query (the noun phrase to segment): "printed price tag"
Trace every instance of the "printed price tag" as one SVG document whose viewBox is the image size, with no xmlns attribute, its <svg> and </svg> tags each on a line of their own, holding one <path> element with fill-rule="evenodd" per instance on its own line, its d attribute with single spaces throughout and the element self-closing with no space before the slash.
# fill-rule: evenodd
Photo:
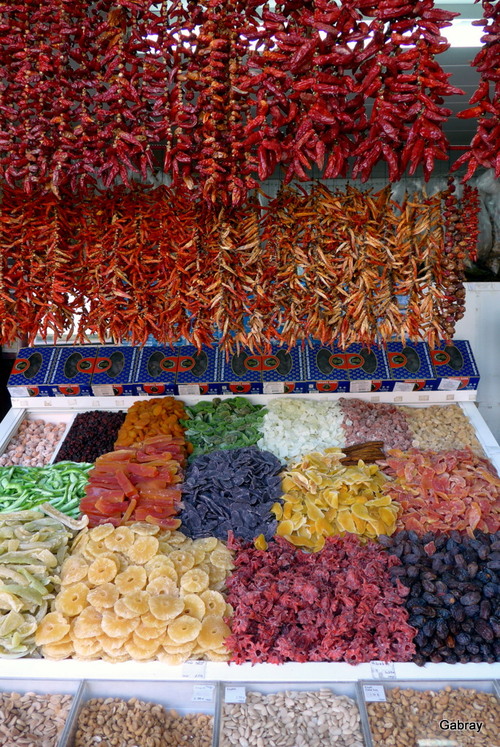
<svg viewBox="0 0 500 747">
<path fill-rule="evenodd" d="M 369 392 L 371 391 L 372 384 L 372 380 L 352 380 L 350 383 L 349 391 L 354 393 Z"/>
<path fill-rule="evenodd" d="M 446 378 L 442 378 L 438 386 L 438 390 L 445 391 L 455 391 L 459 388 L 460 384 L 460 380 L 458 379 Z"/>
<path fill-rule="evenodd" d="M 415 382 L 411 382 L 397 381 L 394 386 L 393 392 L 394 391 L 401 391 L 408 392 L 413 391 L 415 386 Z"/>
<path fill-rule="evenodd" d="M 263 382 L 263 394 L 283 394 L 285 390 L 285 386 L 284 382 Z"/>
<path fill-rule="evenodd" d="M 192 660 L 184 663 L 182 669 L 182 678 L 187 679 L 194 679 L 198 680 L 205 679 L 206 675 L 206 662 L 199 660 Z"/>
<path fill-rule="evenodd" d="M 213 702 L 214 698 L 214 691 L 215 689 L 213 685 L 193 685 L 192 702 Z"/>
<path fill-rule="evenodd" d="M 92 385 L 92 389 L 94 396 L 114 396 L 113 384 L 103 384 L 101 385 Z"/>
<path fill-rule="evenodd" d="M 372 677 L 375 679 L 395 679 L 396 677 L 394 663 L 387 662 L 375 660 L 370 662 L 371 666 Z"/>
<path fill-rule="evenodd" d="M 178 392 L 180 396 L 200 395 L 200 386 L 197 384 L 178 384 Z"/>
<path fill-rule="evenodd" d="M 363 689 L 365 700 L 368 702 L 385 702 L 386 698 L 384 688 L 382 685 L 363 685 Z"/>
<path fill-rule="evenodd" d="M 445 739 L 437 738 L 436 739 L 419 739 L 417 743 L 417 747 L 459 747 L 459 743 L 454 740 Z"/>
<path fill-rule="evenodd" d="M 224 697 L 225 703 L 231 704 L 238 703 L 246 703 L 246 691 L 244 686 L 230 686 L 225 688 L 225 695 Z"/>
</svg>

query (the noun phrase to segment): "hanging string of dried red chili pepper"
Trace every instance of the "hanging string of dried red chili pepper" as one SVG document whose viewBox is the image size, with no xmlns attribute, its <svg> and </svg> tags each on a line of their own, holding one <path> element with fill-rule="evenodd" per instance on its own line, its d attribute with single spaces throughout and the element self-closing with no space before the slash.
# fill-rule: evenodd
<svg viewBox="0 0 500 747">
<path fill-rule="evenodd" d="M 462 181 L 470 180 L 479 166 L 494 169 L 496 179 L 500 177 L 500 15 L 500 0 L 482 0 L 483 16 L 481 20 L 473 21 L 473 25 L 482 26 L 485 32 L 481 38 L 481 48 L 471 64 L 481 75 L 479 86 L 469 101 L 469 107 L 456 115 L 461 119 L 477 119 L 477 129 L 469 149 L 457 159 L 451 170 L 456 170 L 466 163 L 468 168 Z"/>
</svg>

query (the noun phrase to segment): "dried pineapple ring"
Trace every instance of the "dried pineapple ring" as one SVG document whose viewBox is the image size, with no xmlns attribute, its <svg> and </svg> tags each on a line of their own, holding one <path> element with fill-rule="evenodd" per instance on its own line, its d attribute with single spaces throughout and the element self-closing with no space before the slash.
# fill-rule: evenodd
<svg viewBox="0 0 500 747">
<path fill-rule="evenodd" d="M 172 620 L 182 614 L 184 607 L 184 601 L 180 598 L 175 596 L 159 595 L 157 596 L 151 596 L 149 600 L 149 608 L 151 612 L 157 619 L 167 621 Z"/>
<path fill-rule="evenodd" d="M 86 578 L 88 569 L 88 565 L 84 560 L 84 559 L 78 556 L 69 556 L 64 561 L 61 570 L 60 578 L 63 585 L 67 585 L 79 582 Z"/>
<path fill-rule="evenodd" d="M 173 641 L 177 643 L 185 643 L 196 639 L 202 627 L 200 621 L 193 617 L 186 615 L 182 615 L 169 624 L 168 629 L 168 634 Z"/>
<path fill-rule="evenodd" d="M 188 540 L 192 542 L 187 536 L 182 533 L 178 531 L 172 531 L 169 536 L 168 541 L 171 545 L 182 546 L 187 544 Z"/>
<path fill-rule="evenodd" d="M 182 653 L 189 652 L 189 653 L 195 649 L 197 644 L 195 640 L 186 642 L 187 643 L 181 644 L 177 643 L 172 640 L 167 631 L 163 640 L 162 645 L 163 649 L 169 653 Z"/>
<path fill-rule="evenodd" d="M 104 611 L 101 623 L 102 631 L 112 638 L 124 637 L 130 635 L 135 629 L 139 623 L 139 618 L 129 619 L 119 618 L 114 612 L 108 611 Z"/>
<path fill-rule="evenodd" d="M 165 621 L 155 616 L 150 612 L 146 612 L 148 613 L 141 615 L 141 622 L 148 627 L 156 627 L 165 630 Z"/>
<path fill-rule="evenodd" d="M 150 596 L 147 591 L 137 591 L 128 594 L 123 597 L 123 601 L 129 609 L 137 615 L 146 614 L 149 610 L 149 600 Z"/>
<path fill-rule="evenodd" d="M 206 611 L 205 605 L 201 597 L 196 594 L 189 593 L 182 596 L 182 599 L 184 603 L 184 613 L 195 618 L 201 621 L 205 615 Z"/>
<path fill-rule="evenodd" d="M 180 585 L 183 590 L 190 593 L 198 593 L 207 589 L 209 585 L 209 574 L 198 568 L 193 568 L 182 575 L 180 581 Z"/>
<path fill-rule="evenodd" d="M 158 539 L 155 536 L 147 535 L 145 536 L 138 536 L 131 547 L 127 549 L 126 553 L 132 562 L 133 563 L 144 564 L 156 555 L 158 551 L 159 545 Z"/>
<path fill-rule="evenodd" d="M 158 566 L 148 571 L 148 578 L 150 582 L 160 577 L 162 578 L 167 577 L 171 579 L 177 585 L 178 577 L 177 572 L 174 567 L 164 566 Z"/>
<path fill-rule="evenodd" d="M 157 535 L 161 528 L 157 525 L 149 524 L 145 522 L 135 522 L 128 525 L 128 528 L 133 532 L 138 535 L 144 536 L 149 535 Z"/>
<path fill-rule="evenodd" d="M 218 649 L 214 650 L 208 650 L 204 651 L 204 657 L 210 661 L 214 662 L 221 661 L 221 662 L 225 661 L 229 661 L 231 655 L 230 652 L 226 652 L 222 649 Z"/>
<path fill-rule="evenodd" d="M 207 615 L 215 615 L 222 618 L 226 613 L 226 604 L 224 598 L 221 593 L 211 590 L 206 590 L 199 596 L 204 603 Z"/>
<path fill-rule="evenodd" d="M 193 554 L 187 551 L 179 550 L 175 550 L 170 553 L 169 557 L 174 565 L 176 571 L 180 575 L 193 568 L 195 563 Z"/>
<path fill-rule="evenodd" d="M 211 564 L 217 568 L 227 570 L 231 570 L 235 567 L 232 560 L 232 556 L 229 550 L 223 549 L 219 547 L 210 553 L 210 560 Z"/>
<path fill-rule="evenodd" d="M 139 661 L 144 661 L 151 660 L 155 658 L 158 647 L 147 649 L 140 647 L 132 640 L 126 642 L 125 647 L 124 647 L 128 654 L 131 659 Z"/>
<path fill-rule="evenodd" d="M 101 624 L 102 616 L 100 612 L 92 606 L 87 606 L 75 620 L 72 626 L 72 637 L 75 639 L 92 638 L 101 634 Z"/>
<path fill-rule="evenodd" d="M 63 643 L 57 642 L 58 643 L 47 644 L 42 646 L 41 650 L 43 658 L 57 660 L 62 660 L 71 657 L 74 651 L 73 644 L 72 642 Z"/>
<path fill-rule="evenodd" d="M 212 552 L 216 548 L 218 544 L 218 540 L 214 537 L 207 537 L 205 538 L 200 538 L 196 540 L 194 544 L 205 552 L 208 553 Z"/>
<path fill-rule="evenodd" d="M 116 576 L 114 580 L 115 584 L 119 591 L 123 595 L 137 591 L 142 590 L 146 584 L 147 580 L 146 570 L 142 566 L 134 565 L 130 565 L 126 570 Z"/>
<path fill-rule="evenodd" d="M 122 648 L 129 639 L 129 636 L 126 636 L 118 638 L 113 638 L 101 633 L 100 640 L 101 645 L 104 652 L 110 656 L 112 656 Z"/>
<path fill-rule="evenodd" d="M 99 542 L 109 536 L 115 531 L 115 527 L 110 523 L 105 523 L 94 528 L 89 531 L 89 538 L 95 541 Z"/>
<path fill-rule="evenodd" d="M 198 644 L 202 647 L 213 650 L 221 647 L 231 632 L 229 627 L 222 618 L 215 615 L 209 615 L 203 620 L 197 640 Z"/>
<path fill-rule="evenodd" d="M 226 568 L 219 568 L 215 566 L 211 566 L 208 570 L 210 587 L 215 588 L 217 584 L 221 584 L 223 589 L 227 577 L 229 572 Z"/>
<path fill-rule="evenodd" d="M 61 641 L 70 629 L 70 625 L 66 620 L 63 615 L 58 612 L 50 612 L 40 622 L 35 634 L 35 641 L 37 646 L 52 644 Z"/>
<path fill-rule="evenodd" d="M 98 541 L 90 539 L 82 553 L 86 559 L 91 561 L 98 556 L 109 551 L 109 548 L 105 544 L 106 538 Z"/>
<path fill-rule="evenodd" d="M 179 666 L 189 659 L 190 653 L 181 654 L 183 653 L 172 654 L 167 652 L 158 654 L 158 659 L 162 662 L 170 666 Z"/>
<path fill-rule="evenodd" d="M 54 606 L 57 611 L 69 617 L 74 617 L 80 614 L 87 605 L 87 598 L 89 590 L 87 585 L 79 581 L 78 583 L 62 588 L 55 600 Z"/>
<path fill-rule="evenodd" d="M 102 651 L 101 641 L 89 638 L 83 638 L 81 639 L 76 639 L 73 641 L 73 645 L 76 658 L 83 657 L 91 657 L 95 656 Z"/>
<path fill-rule="evenodd" d="M 117 564 L 113 560 L 108 557 L 104 557 L 100 556 L 94 560 L 89 567 L 88 572 L 88 581 L 96 586 L 99 585 L 110 582 L 114 579 L 117 574 L 118 570 Z"/>
<path fill-rule="evenodd" d="M 131 610 L 125 603 L 124 598 L 120 598 L 114 603 L 113 610 L 119 618 L 132 619 L 138 617 L 137 613 Z"/>
<path fill-rule="evenodd" d="M 198 566 L 199 564 L 204 562 L 207 554 L 203 548 L 198 545 L 194 542 L 190 549 L 190 551 L 193 555 L 195 563 L 195 566 Z"/>
<path fill-rule="evenodd" d="M 157 639 L 164 636 L 164 632 L 161 628 L 153 627 L 149 627 L 145 625 L 141 622 L 138 626 L 134 632 L 134 641 L 136 636 L 141 639 L 148 641 Z"/>
<path fill-rule="evenodd" d="M 137 645 L 144 650 L 154 650 L 163 644 L 165 637 L 165 630 L 160 631 L 160 635 L 155 638 L 150 639 L 146 639 L 137 635 L 135 630 L 130 639 Z"/>
<path fill-rule="evenodd" d="M 161 595 L 178 596 L 178 588 L 176 583 L 171 578 L 159 576 L 148 583 L 146 587 L 147 592 L 152 595 Z"/>
<path fill-rule="evenodd" d="M 123 526 L 117 528 L 105 538 L 104 544 L 108 550 L 122 552 L 126 553 L 133 544 L 135 539 L 134 534 L 130 528 Z"/>
<path fill-rule="evenodd" d="M 89 591 L 87 598 L 87 602 L 98 611 L 113 607 L 119 597 L 119 592 L 115 585 L 110 583 L 105 583 Z"/>
</svg>

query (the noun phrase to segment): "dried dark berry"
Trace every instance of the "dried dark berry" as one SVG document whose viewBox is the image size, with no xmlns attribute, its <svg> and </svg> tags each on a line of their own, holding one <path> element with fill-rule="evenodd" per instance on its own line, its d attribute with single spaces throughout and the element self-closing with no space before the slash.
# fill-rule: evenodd
<svg viewBox="0 0 500 747">
<path fill-rule="evenodd" d="M 495 637 L 494 633 L 491 627 L 486 620 L 479 619 L 476 621 L 475 628 L 476 632 L 487 642 L 492 642 Z"/>
<path fill-rule="evenodd" d="M 470 562 L 467 566 L 467 571 L 470 578 L 474 578 L 478 571 L 479 567 L 477 563 L 475 562 Z"/>
<path fill-rule="evenodd" d="M 480 617 L 484 620 L 488 620 L 491 616 L 492 608 L 491 603 L 486 599 L 480 602 L 480 609 L 479 613 Z"/>
<path fill-rule="evenodd" d="M 460 597 L 460 603 L 465 606 L 473 605 L 477 605 L 481 599 L 481 592 L 471 592 Z"/>
<path fill-rule="evenodd" d="M 500 570 L 500 560 L 489 560 L 486 565 L 488 569 L 493 570 Z"/>
</svg>

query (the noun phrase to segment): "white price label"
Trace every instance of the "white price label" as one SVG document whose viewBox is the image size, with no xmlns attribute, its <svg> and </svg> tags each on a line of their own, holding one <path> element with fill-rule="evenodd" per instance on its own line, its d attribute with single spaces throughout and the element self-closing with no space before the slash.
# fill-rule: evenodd
<svg viewBox="0 0 500 747">
<path fill-rule="evenodd" d="M 285 382 L 263 382 L 263 394 L 283 394 L 285 390 Z"/>
<path fill-rule="evenodd" d="M 442 378 L 438 386 L 438 390 L 445 391 L 455 391 L 459 388 L 460 384 L 460 379 L 446 378 Z"/>
<path fill-rule="evenodd" d="M 370 661 L 372 676 L 375 679 L 395 679 L 396 677 L 394 663 L 375 660 L 371 662 Z"/>
<path fill-rule="evenodd" d="M 112 384 L 104 384 L 102 385 L 92 385 L 92 391 L 94 396 L 114 396 L 114 390 Z"/>
<path fill-rule="evenodd" d="M 226 704 L 245 703 L 246 701 L 246 691 L 244 686 L 230 686 L 225 688 L 225 692 L 224 699 Z"/>
<path fill-rule="evenodd" d="M 415 382 L 397 381 L 394 386 L 393 392 L 394 391 L 401 391 L 406 392 L 413 391 L 415 386 Z"/>
<path fill-rule="evenodd" d="M 199 660 L 192 660 L 184 663 L 182 669 L 182 679 L 193 679 L 198 680 L 205 679 L 206 675 L 206 662 Z"/>
<path fill-rule="evenodd" d="M 382 685 L 363 685 L 364 699 L 365 697 L 366 702 L 385 702 L 386 698 L 384 688 Z"/>
<path fill-rule="evenodd" d="M 200 395 L 200 386 L 197 384 L 178 384 L 178 392 L 180 396 Z"/>
<path fill-rule="evenodd" d="M 193 685 L 192 702 L 213 702 L 214 698 L 214 691 L 215 689 L 213 685 Z"/>
<path fill-rule="evenodd" d="M 355 393 L 370 392 L 372 385 L 372 380 L 367 380 L 361 379 L 363 380 L 352 380 L 350 383 L 349 391 Z"/>
</svg>

